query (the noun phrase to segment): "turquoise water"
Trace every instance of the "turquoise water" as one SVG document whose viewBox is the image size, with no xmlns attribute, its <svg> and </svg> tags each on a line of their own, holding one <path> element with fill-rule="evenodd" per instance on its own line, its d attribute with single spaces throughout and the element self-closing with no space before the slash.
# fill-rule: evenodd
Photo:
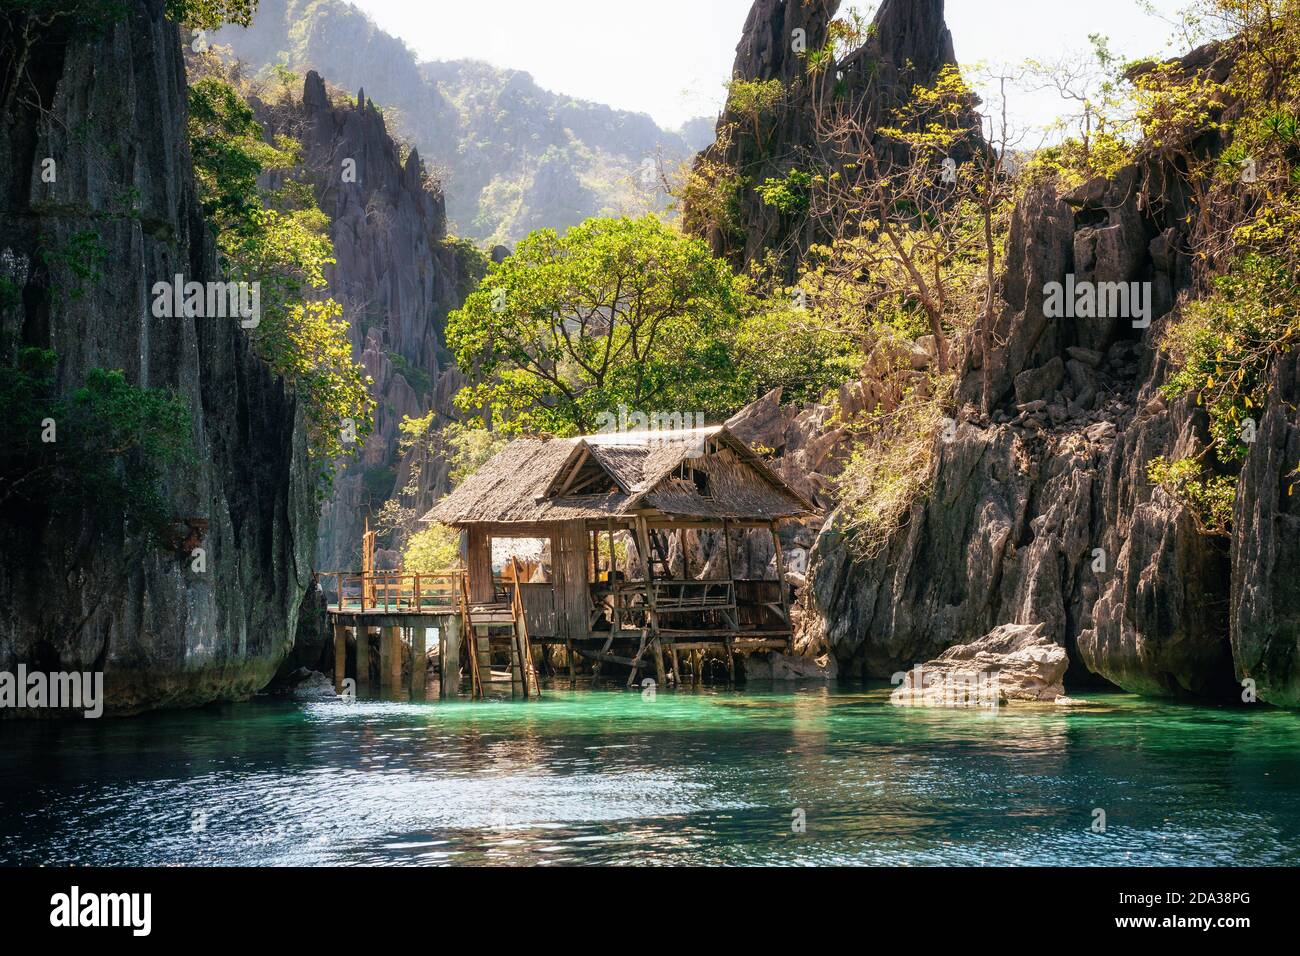
<svg viewBox="0 0 1300 956">
<path fill-rule="evenodd" d="M 1300 856 L 1300 714 L 1257 707 L 1213 708 L 1096 694 L 1076 709 L 1005 709 L 999 714 L 892 707 L 888 687 L 661 691 L 650 701 L 636 691 L 549 687 L 544 700 L 418 704 L 259 701 L 131 719 L 0 725 L 0 861 L 9 864 L 448 864 L 644 863 L 663 864 L 1298 864 Z M 1106 832 L 1093 832 L 1094 807 L 1106 812 Z M 806 832 L 793 832 L 801 809 Z"/>
</svg>

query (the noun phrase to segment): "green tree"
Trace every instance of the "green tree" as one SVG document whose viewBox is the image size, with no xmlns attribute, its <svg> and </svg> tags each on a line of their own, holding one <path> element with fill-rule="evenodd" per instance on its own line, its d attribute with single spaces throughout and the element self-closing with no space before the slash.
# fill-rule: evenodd
<svg viewBox="0 0 1300 956">
<path fill-rule="evenodd" d="M 688 238 L 653 217 L 588 220 L 561 236 L 548 229 L 532 232 L 508 259 L 491 267 L 478 290 L 449 318 L 446 337 L 460 367 L 473 377 L 456 401 L 466 411 L 485 411 L 502 429 L 569 435 L 594 430 L 601 414 L 625 406 L 632 410 L 722 413 L 743 402 L 750 392 L 729 344 L 747 306 L 745 286 L 700 240 Z"/>
<path fill-rule="evenodd" d="M 1196 214 L 1189 220 L 1188 248 L 1194 263 L 1198 297 L 1174 312 L 1164 324 L 1161 346 L 1171 358 L 1172 372 L 1162 390 L 1169 398 L 1190 397 L 1207 412 L 1210 436 L 1205 447 L 1176 462 L 1157 457 L 1148 463 L 1148 478 L 1188 507 L 1204 533 L 1228 535 L 1237 480 L 1267 400 L 1268 369 L 1278 356 L 1293 349 L 1300 336 L 1300 254 L 1295 237 L 1300 228 L 1300 64 L 1300 7 L 1282 0 L 1198 0 L 1185 21 L 1187 35 L 1195 40 L 1227 38 L 1222 49 L 1233 57 L 1227 77 L 1216 77 L 1211 69 L 1186 69 L 1180 64 L 1147 64 L 1131 72 L 1137 90 L 1138 118 L 1144 132 L 1143 155 L 1182 172 L 1182 186 L 1195 201 Z M 1197 148 L 1206 133 L 1216 133 L 1225 146 L 1220 151 Z M 1296 470 L 1286 492 L 1294 493 Z"/>
<path fill-rule="evenodd" d="M 403 553 L 403 569 L 409 573 L 432 573 L 454 569 L 460 566 L 459 532 L 455 528 L 437 523 L 432 524 L 412 534 L 408 540 Z"/>
</svg>

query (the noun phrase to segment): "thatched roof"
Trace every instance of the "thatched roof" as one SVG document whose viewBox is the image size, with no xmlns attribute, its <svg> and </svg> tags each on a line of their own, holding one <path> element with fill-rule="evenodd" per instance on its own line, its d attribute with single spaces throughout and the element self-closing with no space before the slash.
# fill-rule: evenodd
<svg viewBox="0 0 1300 956">
<path fill-rule="evenodd" d="M 780 478 L 743 442 L 721 425 L 702 428 L 606 433 L 566 439 L 521 438 L 512 442 L 442 500 L 422 520 L 456 525 L 478 523 L 546 523 L 624 515 L 640 509 L 654 509 L 681 517 L 775 519 L 810 513 L 815 508 Z M 682 472 L 702 475 L 698 481 L 682 478 Z"/>
</svg>

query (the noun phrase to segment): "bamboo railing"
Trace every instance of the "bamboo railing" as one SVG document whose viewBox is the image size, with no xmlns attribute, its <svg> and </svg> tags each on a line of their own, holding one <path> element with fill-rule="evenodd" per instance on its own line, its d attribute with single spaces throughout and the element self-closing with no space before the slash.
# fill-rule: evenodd
<svg viewBox="0 0 1300 956">
<path fill-rule="evenodd" d="M 321 572 L 320 578 L 336 583 L 337 600 L 328 606 L 331 611 L 343 613 L 363 613 L 369 611 L 383 611 L 387 613 L 450 613 L 458 610 L 463 570 L 453 570 L 444 572 L 412 573 L 391 571 L 355 572 Z"/>
</svg>

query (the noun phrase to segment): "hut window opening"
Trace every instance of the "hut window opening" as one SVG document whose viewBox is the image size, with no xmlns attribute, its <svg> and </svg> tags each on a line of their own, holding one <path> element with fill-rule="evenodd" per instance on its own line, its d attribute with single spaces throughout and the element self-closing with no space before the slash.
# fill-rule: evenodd
<svg viewBox="0 0 1300 956">
<path fill-rule="evenodd" d="M 692 484 L 699 495 L 706 498 L 712 497 L 708 474 L 692 465 L 689 461 L 681 463 L 675 476 L 684 482 Z"/>
</svg>

